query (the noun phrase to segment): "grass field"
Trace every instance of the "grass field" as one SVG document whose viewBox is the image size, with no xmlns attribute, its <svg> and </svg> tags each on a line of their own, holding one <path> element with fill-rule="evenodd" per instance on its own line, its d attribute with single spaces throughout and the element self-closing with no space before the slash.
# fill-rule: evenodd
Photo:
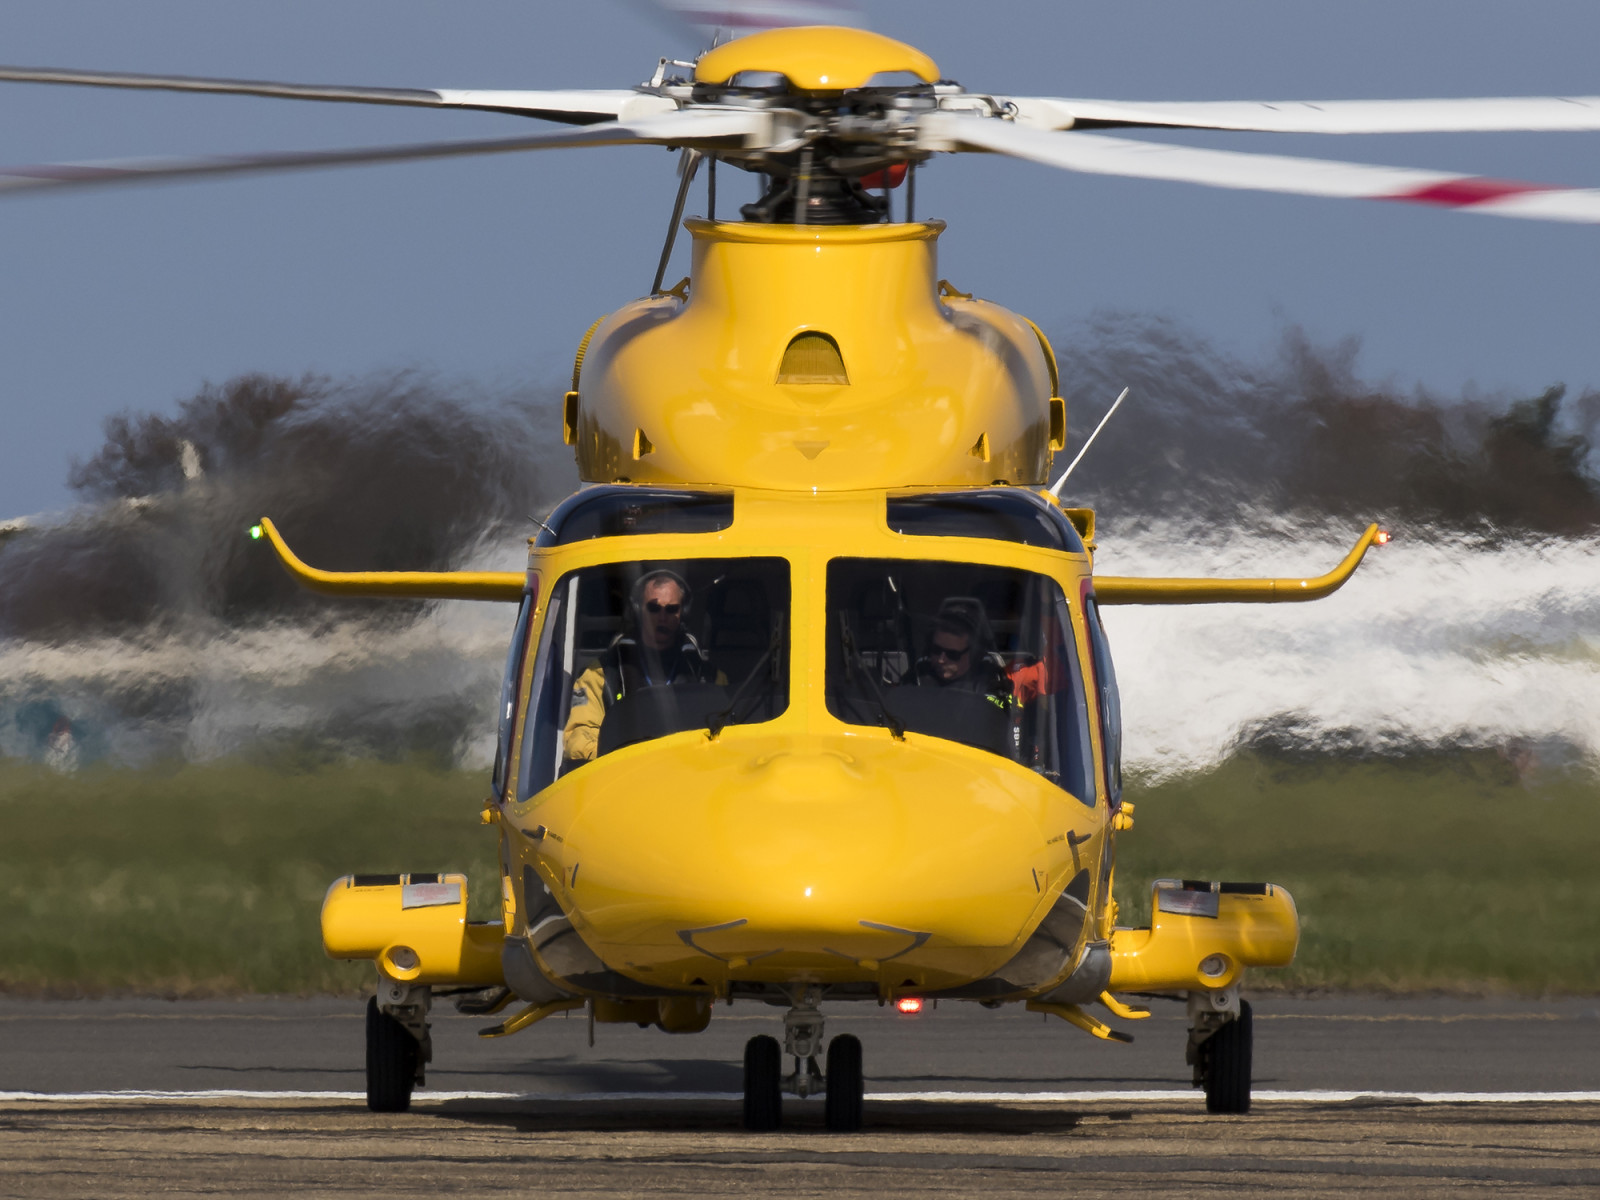
<svg viewBox="0 0 1600 1200">
<path fill-rule="evenodd" d="M 19 992 L 172 994 L 355 991 L 369 979 L 370 967 L 330 962 L 322 955 L 316 922 L 323 893 L 332 879 L 351 871 L 466 869 L 474 880 L 474 916 L 490 916 L 497 896 L 491 834 L 476 822 L 486 776 L 397 764 L 347 764 L 296 772 L 237 762 L 158 771 L 99 769 L 65 777 L 26 765 L 0 764 L 0 989 Z M 1121 841 L 1118 887 L 1125 924 L 1147 912 L 1149 880 L 1159 875 L 1269 880 L 1289 886 L 1299 904 L 1305 932 L 1294 967 L 1253 977 L 1265 986 L 1539 992 L 1600 992 L 1600 890 L 1593 881 L 1600 854 L 1600 783 L 1579 775 L 1526 784 L 1494 756 L 1457 755 L 1403 762 L 1289 761 L 1242 755 L 1206 775 L 1130 788 L 1137 824 Z"/>
<path fill-rule="evenodd" d="M 131 991 L 160 994 L 354 991 L 369 980 L 370 965 L 331 962 L 321 951 L 318 912 L 331 881 L 351 871 L 468 870 L 475 917 L 498 915 L 493 834 L 478 824 L 477 812 L 488 789 L 486 772 L 443 772 L 408 765 L 361 763 L 291 773 L 251 764 L 227 763 L 161 771 L 94 769 L 70 777 L 16 764 L 0 768 L 0 987 L 16 991 L 90 992 Z"/>
<path fill-rule="evenodd" d="M 1600 892 L 1595 885 L 1595 864 L 1600 858 L 1600 782 L 1580 772 L 1526 781 L 1493 753 L 1465 753 L 1395 761 L 1276 760 L 1243 754 L 1205 775 L 1129 792 L 1137 804 L 1135 828 L 1119 843 L 1118 888 L 1123 923 L 1142 923 L 1149 914 L 1149 881 L 1157 876 L 1281 882 L 1296 896 L 1303 938 L 1293 967 L 1253 975 L 1254 984 L 1303 988 L 1600 993 Z"/>
</svg>

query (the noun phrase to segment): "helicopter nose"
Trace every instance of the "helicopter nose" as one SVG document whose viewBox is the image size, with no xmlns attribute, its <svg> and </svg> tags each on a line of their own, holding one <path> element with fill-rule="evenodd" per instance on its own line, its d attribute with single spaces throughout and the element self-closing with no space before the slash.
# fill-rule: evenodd
<svg viewBox="0 0 1600 1200">
<path fill-rule="evenodd" d="M 796 971 L 834 980 L 874 978 L 886 961 L 954 977 L 982 977 L 1012 954 L 1048 895 L 1065 821 L 1091 812 L 1038 776 L 960 749 L 847 737 L 831 744 L 768 746 L 735 763 L 705 755 L 695 771 L 683 760 L 652 763 L 658 752 L 640 754 L 622 773 L 639 778 L 607 782 L 597 770 L 566 840 L 568 863 L 582 865 L 570 895 L 575 922 L 607 963 L 641 977 L 686 983 L 720 973 L 739 978 L 793 978 Z"/>
</svg>

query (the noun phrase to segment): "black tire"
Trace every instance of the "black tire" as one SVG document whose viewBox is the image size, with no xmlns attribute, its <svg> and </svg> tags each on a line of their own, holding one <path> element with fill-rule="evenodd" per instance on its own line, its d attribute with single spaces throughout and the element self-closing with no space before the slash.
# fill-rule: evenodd
<svg viewBox="0 0 1600 1200">
<path fill-rule="evenodd" d="M 745 1129 L 757 1132 L 774 1131 L 782 1125 L 781 1070 L 781 1048 L 775 1038 L 763 1035 L 750 1038 L 745 1048 L 744 1069 L 743 1122 Z"/>
<path fill-rule="evenodd" d="M 417 1070 L 419 1047 L 415 1038 L 393 1017 L 379 1010 L 376 997 L 368 1000 L 366 1016 L 366 1075 L 368 1108 L 375 1112 L 406 1112 L 409 1108 Z"/>
<path fill-rule="evenodd" d="M 1239 1017 L 1221 1028 L 1200 1047 L 1205 1063 L 1204 1082 L 1207 1112 L 1217 1114 L 1247 1114 L 1251 1105 L 1253 1038 L 1252 1010 L 1248 1001 L 1241 1000 Z"/>
<path fill-rule="evenodd" d="M 834 1037 L 828 1044 L 826 1064 L 825 1121 L 828 1130 L 838 1132 L 856 1132 L 863 1126 L 864 1084 L 861 1043 L 856 1036 L 845 1034 Z"/>
</svg>

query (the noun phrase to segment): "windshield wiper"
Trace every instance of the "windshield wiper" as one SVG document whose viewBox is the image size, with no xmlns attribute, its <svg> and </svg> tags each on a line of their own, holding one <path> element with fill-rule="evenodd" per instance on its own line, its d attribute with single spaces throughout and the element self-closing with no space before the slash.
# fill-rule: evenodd
<svg viewBox="0 0 1600 1200">
<path fill-rule="evenodd" d="M 715 739 L 728 724 L 736 722 L 738 708 L 747 691 L 759 676 L 762 670 L 773 658 L 782 643 L 783 619 L 781 615 L 775 626 L 767 648 L 735 691 L 727 708 L 712 715 L 708 720 L 707 727 L 710 738 Z"/>
<path fill-rule="evenodd" d="M 878 682 L 866 668 L 859 655 L 853 634 L 843 612 L 841 615 L 841 641 L 851 673 L 864 679 L 871 691 L 882 721 L 896 740 L 905 741 L 905 732 L 903 724 L 890 710 Z"/>
</svg>

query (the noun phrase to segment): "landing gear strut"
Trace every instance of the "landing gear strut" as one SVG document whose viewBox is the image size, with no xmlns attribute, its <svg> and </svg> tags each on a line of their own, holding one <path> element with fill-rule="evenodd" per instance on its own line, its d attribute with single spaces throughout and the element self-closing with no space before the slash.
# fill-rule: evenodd
<svg viewBox="0 0 1600 1200">
<path fill-rule="evenodd" d="M 1238 997 L 1237 986 L 1215 991 L 1189 993 L 1189 1010 L 1191 1022 L 1188 1060 L 1194 1068 L 1194 1085 L 1205 1089 L 1207 1112 L 1218 1114 L 1244 1114 L 1250 1111 L 1252 1086 L 1253 1024 L 1251 1005 Z"/>
<path fill-rule="evenodd" d="M 820 1011 L 820 988 L 806 987 L 785 1016 L 785 1053 L 793 1057 L 795 1069 L 783 1079 L 783 1091 L 802 1098 L 825 1091 L 826 1082 L 816 1060 L 823 1047 L 824 1019 Z"/>
</svg>

